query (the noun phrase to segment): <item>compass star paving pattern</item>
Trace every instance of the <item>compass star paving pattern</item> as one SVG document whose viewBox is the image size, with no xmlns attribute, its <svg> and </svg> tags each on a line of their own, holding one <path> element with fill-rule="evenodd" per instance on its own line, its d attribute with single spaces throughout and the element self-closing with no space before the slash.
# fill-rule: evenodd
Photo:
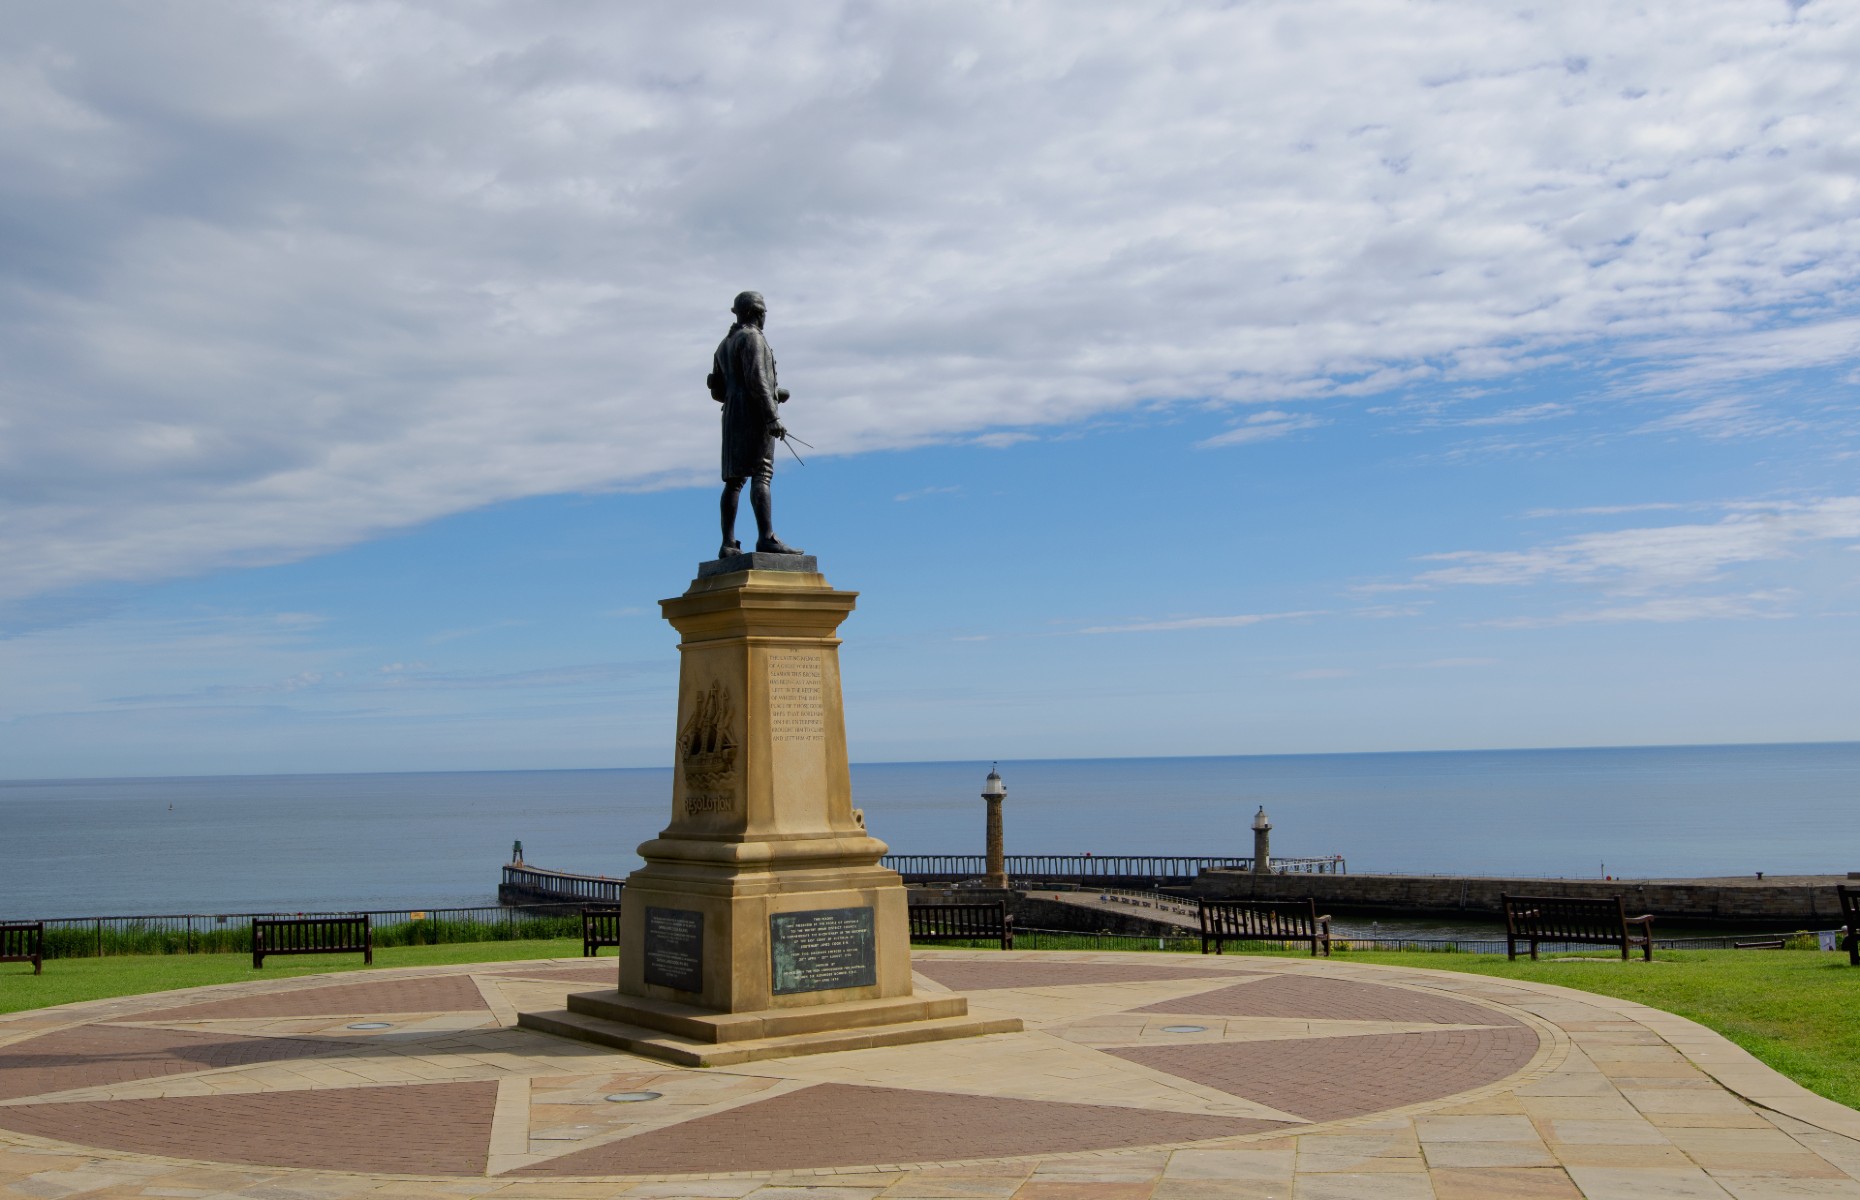
<svg viewBox="0 0 1860 1200">
<path fill-rule="evenodd" d="M 1801 1091 L 1708 1032 L 1676 1017 L 1601 997 L 1474 976 L 1299 959 L 947 951 L 914 956 L 920 989 L 965 991 L 975 1012 L 1021 1017 L 1023 1033 L 688 1070 L 514 1027 L 517 1011 L 555 1006 L 614 977 L 613 961 L 557 960 L 274 980 L 30 1011 L 0 1019 L 0 1196 L 343 1196 L 369 1193 L 674 1197 L 803 1196 L 802 1183 L 835 1200 L 949 1196 L 1166 1200 L 1221 1197 L 1783 1196 L 1860 1196 L 1860 1115 Z"/>
</svg>

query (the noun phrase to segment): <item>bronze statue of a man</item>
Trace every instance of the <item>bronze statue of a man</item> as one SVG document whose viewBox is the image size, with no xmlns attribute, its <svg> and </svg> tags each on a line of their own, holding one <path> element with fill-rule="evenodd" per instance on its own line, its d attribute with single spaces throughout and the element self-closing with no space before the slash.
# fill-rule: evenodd
<svg viewBox="0 0 1860 1200">
<path fill-rule="evenodd" d="M 789 391 L 777 386 L 776 363 L 762 331 L 766 317 L 766 302 L 758 292 L 744 291 L 737 296 L 731 308 L 737 320 L 717 348 L 707 381 L 712 398 L 722 404 L 722 445 L 721 468 L 724 485 L 721 500 L 722 544 L 717 557 L 726 558 L 742 553 L 734 534 L 740 494 L 746 482 L 750 483 L 751 504 L 758 528 L 757 552 L 799 555 L 803 552 L 782 542 L 773 531 L 771 489 L 776 439 L 786 435 L 777 407 L 789 398 Z"/>
</svg>

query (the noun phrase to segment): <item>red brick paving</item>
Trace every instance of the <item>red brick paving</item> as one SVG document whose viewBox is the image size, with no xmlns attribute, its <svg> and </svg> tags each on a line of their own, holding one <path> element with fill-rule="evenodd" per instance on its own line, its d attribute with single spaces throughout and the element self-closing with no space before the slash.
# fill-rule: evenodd
<svg viewBox="0 0 1860 1200">
<path fill-rule="evenodd" d="M 1063 1153 L 1216 1138 L 1292 1127 L 1281 1122 L 1081 1104 L 1026 1100 L 838 1084 L 821 1084 L 571 1154 L 522 1169 L 524 1175 L 665 1174 L 779 1170 L 935 1161 L 1040 1153 Z"/>
<path fill-rule="evenodd" d="M 89 1025 L 50 1033 L 0 1048 L 0 1101 L 60 1091 L 257 1063 L 317 1056 L 342 1047 L 339 1042 L 284 1038 L 259 1038 L 208 1032 L 180 1031 L 104 1025 Z"/>
<path fill-rule="evenodd" d="M 49 1138 L 124 1151 L 254 1165 L 397 1173 L 480 1175 L 485 1171 L 497 1086 L 494 1081 L 468 1082 L 0 1107 L 0 1127 Z"/>
<path fill-rule="evenodd" d="M 320 986 L 271 994 L 222 999 L 139 1014 L 125 1019 L 141 1021 L 359 1015 L 406 1012 L 488 1011 L 488 1006 L 468 975 L 450 975 Z"/>
<path fill-rule="evenodd" d="M 1502 1080 L 1527 1065 L 1539 1047 L 1538 1035 L 1527 1026 L 1515 1024 L 1506 1027 L 1255 1042 L 1237 1042 L 1106 1049 L 1107 1053 L 1314 1121 L 1336 1120 L 1432 1100 Z"/>
<path fill-rule="evenodd" d="M 1285 975 L 1183 998 L 1164 1001 L 1133 1010 L 1139 1012 L 1220 1016 L 1247 1016 L 1304 1019 L 1366 1020 L 1488 1025 L 1514 1025 L 1520 1022 L 1507 1014 L 1461 1000 L 1368 983 L 1308 976 Z"/>
<path fill-rule="evenodd" d="M 1154 981 L 1179 979 L 1247 977 L 1250 973 L 1199 968 L 1087 963 L 1050 963 L 1010 960 L 1003 961 L 921 960 L 913 963 L 913 971 L 957 991 Z"/>
</svg>

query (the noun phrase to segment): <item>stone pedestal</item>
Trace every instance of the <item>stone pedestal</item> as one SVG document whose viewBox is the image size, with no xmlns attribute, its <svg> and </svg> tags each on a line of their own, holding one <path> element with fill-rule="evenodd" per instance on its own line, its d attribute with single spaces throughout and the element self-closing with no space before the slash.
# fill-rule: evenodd
<svg viewBox="0 0 1860 1200">
<path fill-rule="evenodd" d="M 1020 1022 L 969 1018 L 962 996 L 912 994 L 906 892 L 898 875 L 878 864 L 888 846 L 868 833 L 851 797 L 839 675 L 837 627 L 853 609 L 856 594 L 831 589 L 809 556 L 756 555 L 751 563 L 708 562 L 683 596 L 661 602 L 665 618 L 682 634 L 672 818 L 660 836 L 639 846 L 647 865 L 629 877 L 624 891 L 618 990 L 570 996 L 567 1012 L 522 1015 L 519 1023 L 693 1065 L 700 1065 L 1017 1030 Z"/>
</svg>

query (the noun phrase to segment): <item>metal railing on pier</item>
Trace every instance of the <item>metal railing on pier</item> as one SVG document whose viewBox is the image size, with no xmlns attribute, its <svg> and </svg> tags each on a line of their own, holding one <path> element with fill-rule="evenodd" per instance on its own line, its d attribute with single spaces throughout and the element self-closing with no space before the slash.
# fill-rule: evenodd
<svg viewBox="0 0 1860 1200">
<path fill-rule="evenodd" d="M 592 876 L 551 870 L 513 863 L 504 865 L 499 900 L 505 903 L 523 903 L 533 901 L 620 904 L 625 880 L 606 876 Z"/>
<path fill-rule="evenodd" d="M 1062 881 L 1090 883 L 1128 880 L 1181 885 L 1192 882 L 1202 870 L 1215 868 L 1248 871 L 1254 866 L 1252 857 L 1085 855 L 1006 855 L 1005 871 L 1014 881 Z M 909 882 L 950 881 L 979 877 L 986 872 L 985 856 L 964 854 L 948 855 L 897 854 L 884 856 L 881 864 L 900 873 Z M 1346 860 L 1340 855 L 1323 857 L 1271 858 L 1271 868 L 1278 873 L 1347 874 Z"/>
<path fill-rule="evenodd" d="M 1067 882 L 1087 886 L 1186 886 L 1203 870 L 1213 867 L 1251 871 L 1251 857 L 1087 855 L 1008 855 L 1005 860 L 1008 877 L 1017 882 Z M 518 863 L 505 864 L 498 898 L 505 903 L 560 902 L 619 904 L 624 890 L 624 879 L 551 870 Z M 984 855 L 887 855 L 880 861 L 910 883 L 951 882 L 981 877 L 987 868 Z M 1279 873 L 1345 874 L 1348 868 L 1342 855 L 1317 858 L 1273 858 L 1272 869 Z"/>
</svg>

